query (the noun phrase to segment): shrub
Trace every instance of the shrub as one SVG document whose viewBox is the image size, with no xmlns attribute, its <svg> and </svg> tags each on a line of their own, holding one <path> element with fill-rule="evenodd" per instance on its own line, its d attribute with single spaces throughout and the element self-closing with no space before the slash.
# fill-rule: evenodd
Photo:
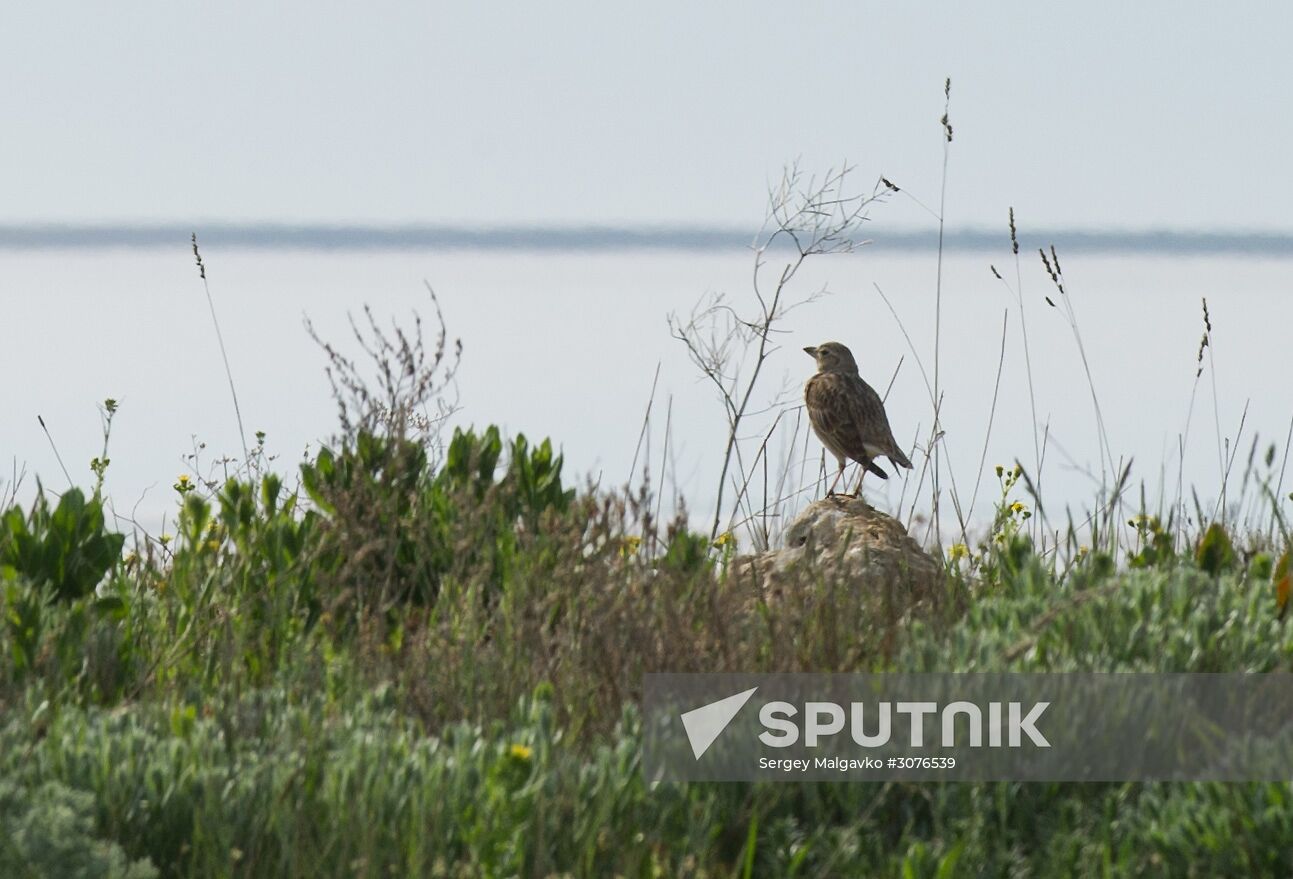
<svg viewBox="0 0 1293 879">
<path fill-rule="evenodd" d="M 57 600 L 68 601 L 88 595 L 120 557 L 125 537 L 106 530 L 102 501 L 96 494 L 87 500 L 79 489 L 73 488 L 63 494 L 53 511 L 43 491 L 39 492 L 29 517 L 24 517 L 20 508 L 14 506 L 0 518 L 0 569 L 8 568 L 32 582 L 52 586 Z"/>
<path fill-rule="evenodd" d="M 158 874 L 147 859 L 130 861 L 117 843 L 95 837 L 93 830 L 94 797 L 90 793 L 72 790 L 58 782 L 50 781 L 30 790 L 21 789 L 10 781 L 0 779 L 0 875 L 26 879 L 150 879 Z"/>
<path fill-rule="evenodd" d="M 405 602 L 426 605 L 435 601 L 447 575 L 488 565 L 493 592 L 502 588 L 519 530 L 537 532 L 546 513 L 564 514 L 576 494 L 561 484 L 562 459 L 547 440 L 532 449 L 522 434 L 510 444 L 507 467 L 500 479 L 497 473 L 503 445 L 498 429 L 492 425 L 482 434 L 456 429 L 441 470 L 433 473 L 424 446 L 406 438 L 362 432 L 336 450 L 326 449 L 302 468 L 302 485 L 326 519 L 323 536 L 338 568 L 329 587 L 334 608 L 383 609 Z"/>
</svg>

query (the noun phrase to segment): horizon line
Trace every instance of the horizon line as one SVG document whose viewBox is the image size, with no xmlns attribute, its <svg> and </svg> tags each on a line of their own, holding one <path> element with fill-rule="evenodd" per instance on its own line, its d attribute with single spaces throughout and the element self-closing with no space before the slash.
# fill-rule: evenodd
<svg viewBox="0 0 1293 879">
<path fill-rule="evenodd" d="M 196 232 L 199 244 L 269 250 L 377 251 L 384 250 L 531 250 L 554 251 L 665 250 L 703 251 L 750 247 L 755 236 L 734 226 L 649 224 L 485 225 L 414 223 L 392 224 L 340 223 L 245 223 L 217 222 L 175 223 L 0 223 L 0 250 L 14 250 L 187 247 Z M 1204 232 L 1161 229 L 1103 230 L 1084 228 L 1058 228 L 1019 233 L 1020 246 L 1029 251 L 1052 245 L 1073 252 L 1193 254 L 1241 254 L 1293 257 L 1293 233 L 1253 231 Z M 1011 252 L 1009 231 L 974 226 L 946 230 L 943 240 L 945 250 Z M 868 245 L 903 250 L 935 250 L 938 245 L 938 230 L 880 229 L 862 239 Z"/>
</svg>

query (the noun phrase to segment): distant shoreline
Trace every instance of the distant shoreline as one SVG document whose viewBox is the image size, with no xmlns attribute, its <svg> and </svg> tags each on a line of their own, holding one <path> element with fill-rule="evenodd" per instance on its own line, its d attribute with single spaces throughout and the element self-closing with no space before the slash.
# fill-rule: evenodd
<svg viewBox="0 0 1293 879">
<path fill-rule="evenodd" d="M 271 250 L 353 251 L 464 250 L 509 251 L 566 251 L 663 250 L 716 251 L 748 248 L 753 240 L 752 232 L 720 227 L 610 226 L 514 226 L 480 227 L 422 224 L 393 225 L 178 223 L 146 224 L 0 224 L 0 250 L 156 248 L 187 245 L 194 231 L 203 245 Z M 1164 230 L 1112 231 L 1057 229 L 1020 234 L 1021 249 L 1028 252 L 1053 244 L 1061 251 L 1196 256 L 1231 254 L 1293 258 L 1293 233 L 1168 231 Z M 945 250 L 1011 254 L 1008 231 L 966 228 L 947 231 L 944 240 Z M 925 251 L 937 249 L 938 239 L 936 231 L 888 230 L 868 226 L 861 237 L 882 249 Z"/>
</svg>

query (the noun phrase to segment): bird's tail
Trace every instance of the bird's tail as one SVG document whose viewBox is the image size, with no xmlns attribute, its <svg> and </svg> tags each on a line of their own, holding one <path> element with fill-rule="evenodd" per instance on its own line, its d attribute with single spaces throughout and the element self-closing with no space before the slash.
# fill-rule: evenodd
<svg viewBox="0 0 1293 879">
<path fill-rule="evenodd" d="M 865 461 L 865 470 L 883 479 L 888 479 L 888 473 L 872 461 Z"/>
<path fill-rule="evenodd" d="M 913 469 L 913 465 L 907 457 L 901 450 L 894 446 L 894 452 L 888 455 L 893 464 L 909 469 Z"/>
</svg>

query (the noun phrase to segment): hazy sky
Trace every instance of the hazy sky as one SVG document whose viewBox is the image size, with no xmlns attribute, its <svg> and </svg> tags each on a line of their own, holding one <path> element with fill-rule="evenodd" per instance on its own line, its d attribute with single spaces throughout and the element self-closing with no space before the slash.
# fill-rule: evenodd
<svg viewBox="0 0 1293 879">
<path fill-rule="evenodd" d="M 943 151 L 939 128 L 945 75 L 953 79 L 948 218 L 955 225 L 999 224 L 1010 204 L 1032 226 L 1289 230 L 1293 183 L 1290 167 L 1293 6 L 1283 3 L 1084 2 L 1043 7 L 1040 3 L 620 3 L 604 1 L 550 4 L 311 2 L 4 4 L 0 9 L 0 221 L 208 220 L 523 223 L 758 223 L 767 181 L 795 156 L 816 170 L 848 158 L 867 183 L 882 173 L 927 200 L 936 200 Z M 900 206 L 893 219 L 910 225 L 921 216 Z"/>
</svg>

